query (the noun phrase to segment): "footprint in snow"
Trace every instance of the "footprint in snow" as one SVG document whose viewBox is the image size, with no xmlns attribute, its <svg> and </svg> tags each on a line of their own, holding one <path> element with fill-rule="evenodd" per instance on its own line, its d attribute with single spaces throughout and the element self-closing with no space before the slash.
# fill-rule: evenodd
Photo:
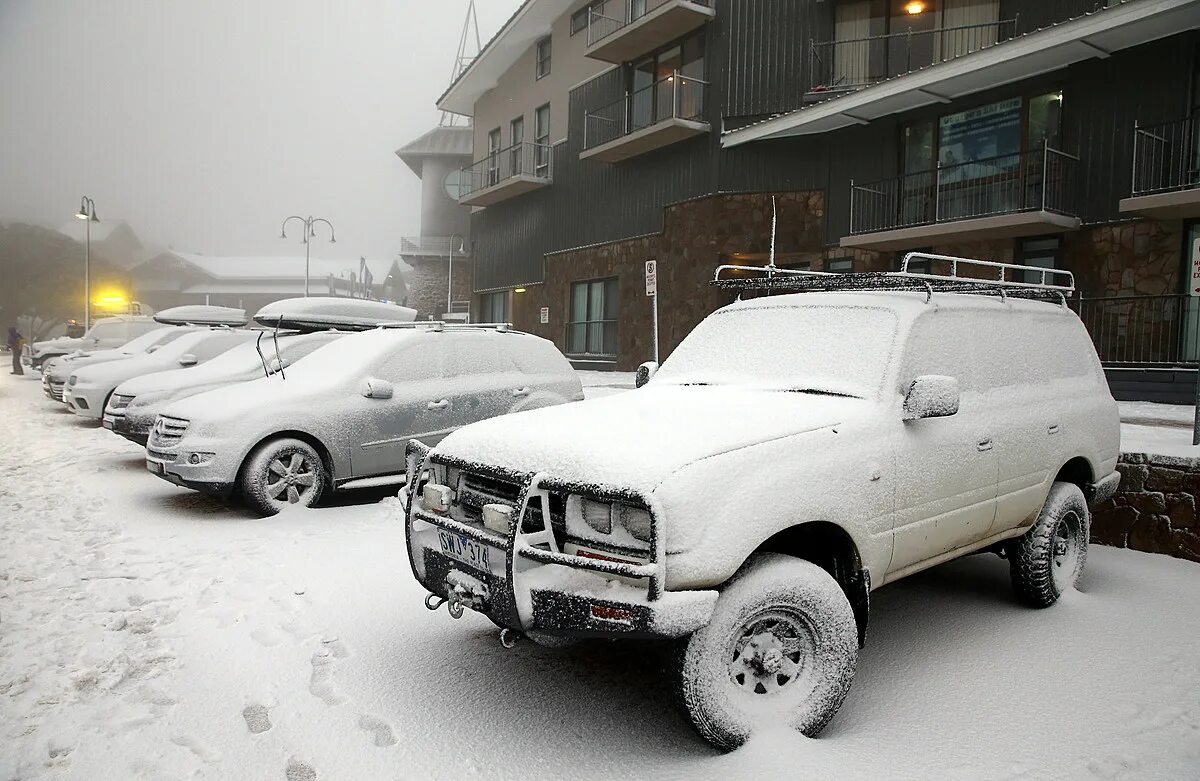
<svg viewBox="0 0 1200 781">
<path fill-rule="evenodd" d="M 290 758 L 286 767 L 286 777 L 287 781 L 316 781 L 317 777 L 316 771 L 309 765 L 292 758 Z"/>
<path fill-rule="evenodd" d="M 375 747 L 388 747 L 396 744 L 397 740 L 392 728 L 388 723 L 377 717 L 369 715 L 362 715 L 358 721 L 358 727 L 371 734 Z"/>
<path fill-rule="evenodd" d="M 269 713 L 267 708 L 260 704 L 250 704 L 241 712 L 250 732 L 254 734 L 259 734 L 270 730 L 272 725 L 269 718 Z"/>
<path fill-rule="evenodd" d="M 309 690 L 314 695 L 329 705 L 337 705 L 345 700 L 336 690 L 332 682 L 333 658 L 328 651 L 322 650 L 312 656 L 312 673 Z"/>
</svg>

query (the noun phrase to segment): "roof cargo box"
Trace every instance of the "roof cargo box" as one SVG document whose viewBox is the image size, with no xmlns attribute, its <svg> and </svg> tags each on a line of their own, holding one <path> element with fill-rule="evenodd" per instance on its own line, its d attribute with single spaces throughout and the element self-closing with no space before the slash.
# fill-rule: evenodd
<svg viewBox="0 0 1200 781">
<path fill-rule="evenodd" d="M 349 330 L 364 330 L 376 327 L 383 323 L 414 321 L 416 310 L 393 304 L 370 300 L 334 297 L 308 297 L 279 300 L 265 306 L 254 315 L 254 320 L 262 326 L 307 331 L 330 329 Z"/>
<path fill-rule="evenodd" d="M 248 318 L 244 309 L 206 305 L 185 305 L 162 310 L 153 317 L 157 322 L 169 325 L 202 325 L 240 327 L 246 325 Z"/>
</svg>

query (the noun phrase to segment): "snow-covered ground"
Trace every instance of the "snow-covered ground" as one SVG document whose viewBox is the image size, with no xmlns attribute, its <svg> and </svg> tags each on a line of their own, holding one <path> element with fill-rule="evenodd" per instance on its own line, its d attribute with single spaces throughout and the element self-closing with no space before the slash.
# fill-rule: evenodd
<svg viewBox="0 0 1200 781">
<path fill-rule="evenodd" d="M 1011 597 L 1006 564 L 993 556 L 968 557 L 887 587 L 874 594 L 870 634 L 850 696 L 831 726 L 815 741 L 785 731 L 763 736 L 722 757 L 695 736 L 664 685 L 664 649 L 598 642 L 559 652 L 522 643 L 506 652 L 486 619 L 427 612 L 409 571 L 395 503 L 379 492 L 262 521 L 146 474 L 139 448 L 66 412 L 42 396 L 38 379 L 0 377 L 0 779 L 71 778 L 351 779 L 574 778 L 1181 778 L 1200 778 L 1200 566 L 1164 557 L 1093 546 L 1081 592 L 1045 612 L 1020 608 Z M 630 375 L 587 376 L 590 395 L 632 386 Z"/>
<path fill-rule="evenodd" d="M 1200 446 L 1192 446 L 1192 439 L 1195 408 L 1191 406 L 1141 402 L 1119 402 L 1122 424 L 1122 448 L 1124 452 L 1153 454 L 1184 457 L 1200 458 Z"/>
</svg>

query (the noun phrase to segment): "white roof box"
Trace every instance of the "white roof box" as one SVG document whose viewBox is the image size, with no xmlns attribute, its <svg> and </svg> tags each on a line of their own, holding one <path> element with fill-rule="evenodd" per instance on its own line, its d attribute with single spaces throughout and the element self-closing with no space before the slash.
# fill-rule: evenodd
<svg viewBox="0 0 1200 781">
<path fill-rule="evenodd" d="M 168 325 L 202 325 L 240 327 L 246 325 L 248 319 L 245 310 L 236 308 L 205 305 L 184 305 L 163 310 L 154 315 L 154 321 Z"/>
<path fill-rule="evenodd" d="M 305 331 L 330 329 L 351 330 L 364 330 L 376 327 L 383 323 L 414 321 L 417 310 L 393 304 L 370 300 L 334 297 L 307 297 L 280 300 L 265 306 L 254 315 L 254 320 L 263 326 Z"/>
</svg>

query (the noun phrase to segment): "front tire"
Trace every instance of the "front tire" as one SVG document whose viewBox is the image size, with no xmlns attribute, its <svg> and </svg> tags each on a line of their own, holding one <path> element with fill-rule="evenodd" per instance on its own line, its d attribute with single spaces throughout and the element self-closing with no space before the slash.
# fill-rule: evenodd
<svg viewBox="0 0 1200 781">
<path fill-rule="evenodd" d="M 328 472 L 318 452 L 311 445 L 298 439 L 278 438 L 261 444 L 248 457 L 239 480 L 241 491 L 248 504 L 264 516 L 271 516 L 290 506 L 311 507 L 320 499 L 328 483 Z"/>
<path fill-rule="evenodd" d="M 678 683 L 681 699 L 695 728 L 707 741 L 727 751 L 739 747 L 757 731 L 785 724 L 810 737 L 819 733 L 834 716 L 848 693 L 857 661 L 858 639 L 853 610 L 836 580 L 814 563 L 778 554 L 762 554 L 751 561 L 722 592 L 710 623 L 688 638 L 682 656 Z"/>
<path fill-rule="evenodd" d="M 1014 541 L 1009 549 L 1010 572 L 1014 590 L 1019 601 L 1031 607 L 1044 608 L 1053 605 L 1064 592 L 1074 587 L 1085 565 L 1090 527 L 1090 515 L 1084 495 L 1079 487 L 1071 483 L 1055 482 L 1052 487 L 1035 524 L 1026 534 Z"/>
</svg>

